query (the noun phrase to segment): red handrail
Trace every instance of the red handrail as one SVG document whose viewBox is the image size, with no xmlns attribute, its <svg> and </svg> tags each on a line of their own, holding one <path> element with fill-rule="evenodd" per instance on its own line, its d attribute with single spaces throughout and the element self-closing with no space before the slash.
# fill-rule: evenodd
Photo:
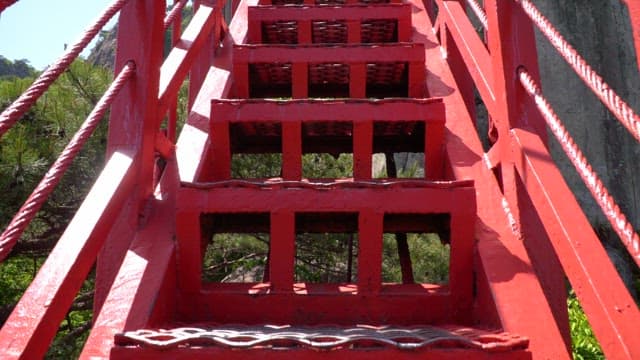
<svg viewBox="0 0 640 360">
<path fill-rule="evenodd" d="M 10 6 L 14 4 L 18 0 L 0 0 L 0 13 L 5 9 Z"/>
<path fill-rule="evenodd" d="M 64 174 L 102 119 L 118 93 L 135 72 L 135 64 L 129 63 L 123 68 L 99 101 L 93 110 L 40 182 L 4 231 L 0 236 L 0 263 L 6 258 L 24 231 L 34 218 L 41 207 L 52 193 Z"/>
</svg>

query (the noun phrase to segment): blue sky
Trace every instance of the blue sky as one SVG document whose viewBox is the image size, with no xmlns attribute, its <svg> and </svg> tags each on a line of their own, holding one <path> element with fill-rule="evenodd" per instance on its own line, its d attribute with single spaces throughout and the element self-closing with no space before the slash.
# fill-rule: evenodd
<svg viewBox="0 0 640 360">
<path fill-rule="evenodd" d="M 57 59 L 64 51 L 64 44 L 72 44 L 78 40 L 85 29 L 91 25 L 108 5 L 114 1 L 110 0 L 61 0 L 57 1 L 45 0 L 20 0 L 12 6 L 4 10 L 0 16 L 0 55 L 12 60 L 21 59 L 28 59 L 31 65 L 40 70 Z"/>
</svg>

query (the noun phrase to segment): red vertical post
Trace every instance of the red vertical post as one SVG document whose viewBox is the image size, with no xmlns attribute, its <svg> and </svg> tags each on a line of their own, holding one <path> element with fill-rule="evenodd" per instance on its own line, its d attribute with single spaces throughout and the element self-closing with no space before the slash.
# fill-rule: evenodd
<svg viewBox="0 0 640 360">
<path fill-rule="evenodd" d="M 308 97 L 308 80 L 308 63 L 292 63 L 292 97 L 295 99 L 303 99 Z"/>
<path fill-rule="evenodd" d="M 168 120 L 167 129 L 167 137 L 170 141 L 175 142 L 176 138 L 177 124 L 177 110 L 178 100 L 176 96 L 176 100 L 172 102 L 169 108 Z M 172 46 L 176 45 L 180 38 L 182 29 L 181 27 L 182 17 L 182 13 L 180 12 L 175 16 L 172 26 Z M 181 0 L 174 0 L 173 3 L 176 7 Z"/>
<path fill-rule="evenodd" d="M 248 20 L 248 25 L 247 40 L 249 44 L 258 44 L 262 43 L 262 22 L 258 20 Z"/>
<path fill-rule="evenodd" d="M 134 230 L 145 199 L 152 195 L 153 187 L 153 178 L 155 162 L 155 141 L 160 125 L 160 117 L 157 112 L 160 69 L 164 42 L 164 31 L 163 27 L 166 8 L 166 1 L 146 0 L 131 0 L 122 9 L 119 17 L 115 66 L 115 73 L 118 73 L 127 62 L 134 61 L 136 65 L 136 74 L 123 88 L 114 102 L 111 109 L 106 157 L 110 158 L 117 150 L 122 149 L 138 154 L 136 160 L 138 189 L 131 196 L 131 200 L 122 212 L 128 214 L 127 219 L 119 227 L 128 231 L 110 234 L 106 241 L 107 245 L 101 252 L 97 261 L 96 284 L 94 303 L 94 310 L 99 311 L 132 239 Z"/>
<path fill-rule="evenodd" d="M 383 214 L 374 211 L 373 209 L 360 212 L 358 221 L 359 233 L 358 279 L 358 291 L 361 293 L 376 293 L 380 291 L 382 281 L 381 272 L 382 264 L 383 220 Z"/>
<path fill-rule="evenodd" d="M 231 178 L 231 146 L 229 128 L 229 123 L 228 119 L 216 119 L 214 114 L 212 114 L 211 119 L 210 133 L 211 145 L 211 155 L 213 162 L 213 167 L 211 171 L 212 175 L 215 180 L 225 180 Z"/>
<path fill-rule="evenodd" d="M 406 17 L 403 16 L 398 19 L 397 26 L 398 42 L 407 42 L 411 41 L 412 31 L 413 30 L 410 15 Z"/>
<path fill-rule="evenodd" d="M 210 6 L 215 9 L 216 14 L 215 18 L 216 23 L 213 30 L 200 50 L 189 74 L 189 97 L 188 108 L 191 109 L 193 105 L 200 88 L 206 77 L 213 61 L 215 50 L 219 44 L 220 38 L 220 28 L 221 8 L 217 6 L 218 0 L 195 0 L 194 5 L 194 13 L 196 12 L 200 4 L 205 4 Z"/>
<path fill-rule="evenodd" d="M 179 214 L 176 219 L 177 259 L 178 278 L 177 279 L 178 287 L 183 293 L 190 294 L 197 294 L 201 288 L 202 261 L 201 246 L 201 234 L 199 214 L 196 212 L 184 212 Z"/>
<path fill-rule="evenodd" d="M 310 44 L 313 42 L 312 35 L 312 26 L 311 21 L 307 20 L 301 20 L 299 21 L 298 22 L 298 44 Z"/>
<path fill-rule="evenodd" d="M 366 63 L 352 63 L 348 66 L 350 67 L 349 77 L 349 92 L 351 98 L 366 98 L 366 82 L 367 78 L 366 69 Z"/>
<path fill-rule="evenodd" d="M 271 212 L 270 248 L 269 267 L 269 278 L 271 282 L 271 289 L 275 292 L 293 292 L 294 270 L 296 228 L 295 227 L 295 213 L 291 211 L 283 211 Z"/>
<path fill-rule="evenodd" d="M 415 61 L 413 62 L 409 62 L 408 77 L 408 97 L 419 98 L 424 97 L 425 93 L 425 63 L 421 61 Z"/>
<path fill-rule="evenodd" d="M 458 191 L 454 203 L 459 205 L 452 212 L 450 226 L 451 231 L 450 248 L 450 260 L 449 283 L 452 299 L 455 305 L 456 313 L 454 316 L 456 320 L 462 323 L 468 323 L 472 308 L 473 298 L 473 284 L 474 280 L 472 267 L 474 250 L 474 227 L 469 225 L 475 222 L 476 212 L 474 190 L 468 189 L 466 192 Z"/>
<path fill-rule="evenodd" d="M 234 61 L 233 66 L 233 74 L 235 89 L 235 94 L 237 98 L 243 98 L 245 99 L 250 97 L 249 71 L 249 64 L 244 61 Z"/>
<path fill-rule="evenodd" d="M 424 139 L 425 143 L 424 151 L 425 161 L 425 178 L 432 180 L 442 179 L 444 171 L 444 140 L 445 126 L 444 122 L 429 123 L 425 122 L 425 135 Z"/>
<path fill-rule="evenodd" d="M 347 23 L 347 42 L 350 43 L 361 43 L 361 20 L 357 19 L 355 20 L 348 20 Z"/>
<path fill-rule="evenodd" d="M 635 46 L 636 54 L 636 58 L 638 65 L 638 69 L 640 72 L 640 2 L 633 0 L 625 0 L 628 9 L 630 21 L 632 28 L 633 35 Z"/>
<path fill-rule="evenodd" d="M 510 134 L 512 128 L 525 128 L 533 132 L 546 144 L 547 132 L 545 123 L 532 100 L 519 83 L 517 71 L 520 66 L 525 67 L 535 81 L 540 82 L 535 36 L 532 22 L 517 2 L 509 0 L 485 0 L 485 7 L 488 23 L 487 42 L 492 61 L 495 100 L 495 112 L 490 115 L 495 122 L 498 134 L 498 138 L 496 143 L 500 164 L 504 194 L 519 229 L 521 221 L 518 191 L 519 180 L 512 155 L 512 138 Z M 555 259 L 542 252 L 539 247 L 527 246 L 537 272 L 561 273 L 563 269 Z M 552 309 L 566 309 L 566 294 L 562 290 L 547 292 L 554 294 L 548 299 Z M 564 289 L 563 281 L 560 277 L 554 278 L 549 277 L 547 286 L 554 289 Z M 566 324 L 559 324 L 559 328 L 563 330 L 563 339 L 569 347 L 570 337 Z M 565 314 L 556 314 L 555 319 L 563 318 Z M 526 185 L 527 179 L 522 176 L 521 181 Z"/>
<path fill-rule="evenodd" d="M 302 176 L 302 138 L 301 121 L 286 121 L 282 123 L 282 176 L 284 180 L 300 180 Z"/>
<path fill-rule="evenodd" d="M 353 166 L 354 178 L 357 180 L 369 180 L 372 176 L 372 162 L 373 140 L 373 121 L 368 120 L 366 121 L 357 121 L 353 123 Z"/>
</svg>

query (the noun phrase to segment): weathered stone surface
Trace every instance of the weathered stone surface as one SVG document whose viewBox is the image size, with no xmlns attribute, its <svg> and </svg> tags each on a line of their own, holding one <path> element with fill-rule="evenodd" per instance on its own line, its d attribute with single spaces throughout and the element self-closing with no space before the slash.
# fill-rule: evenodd
<svg viewBox="0 0 640 360">
<path fill-rule="evenodd" d="M 615 118 L 585 86 L 544 37 L 538 33 L 538 47 L 542 80 L 544 92 L 578 144 L 636 228 L 640 226 L 640 147 Z M 640 112 L 640 79 L 636 62 L 630 23 L 626 7 L 618 0 L 537 0 L 536 4 L 543 13 L 600 74 L 611 87 L 636 110 Z M 555 141 L 550 141 L 552 152 L 569 185 L 573 188 L 587 215 L 594 224 L 605 221 L 602 213 L 559 146 Z"/>
</svg>

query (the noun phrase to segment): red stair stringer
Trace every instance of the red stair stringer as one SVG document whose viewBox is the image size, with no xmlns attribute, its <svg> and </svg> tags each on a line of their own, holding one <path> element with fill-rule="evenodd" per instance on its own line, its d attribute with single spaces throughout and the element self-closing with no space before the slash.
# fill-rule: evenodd
<svg viewBox="0 0 640 360">
<path fill-rule="evenodd" d="M 433 96 L 442 97 L 446 105 L 447 120 L 445 145 L 454 178 L 471 178 L 475 180 L 478 219 L 476 224 L 478 286 L 476 303 L 477 307 L 476 320 L 499 325 L 506 331 L 527 335 L 530 340 L 529 348 L 536 358 L 549 359 L 569 359 L 571 355 L 563 341 L 564 335 L 556 321 L 526 249 L 509 216 L 510 212 L 478 138 L 474 123 L 468 112 L 461 94 L 444 84 L 456 84 L 453 75 L 444 62 L 431 62 L 428 70 L 435 76 L 427 77 L 428 92 Z M 419 38 L 424 39 L 427 58 L 442 56 L 437 40 L 429 25 L 417 30 Z M 413 23 L 431 24 L 422 4 L 413 4 L 423 11 L 413 11 Z M 495 303 L 496 313 L 487 312 L 485 304 Z"/>
</svg>

